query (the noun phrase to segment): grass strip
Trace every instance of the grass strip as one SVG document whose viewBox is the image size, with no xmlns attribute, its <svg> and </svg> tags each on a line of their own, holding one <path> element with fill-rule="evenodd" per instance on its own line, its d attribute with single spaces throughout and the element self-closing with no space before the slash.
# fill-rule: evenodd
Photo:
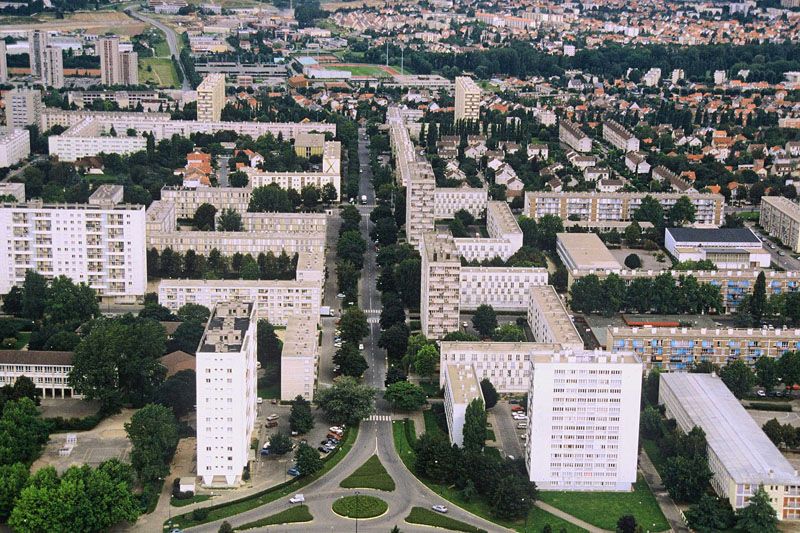
<svg viewBox="0 0 800 533">
<path fill-rule="evenodd" d="M 194 495 L 193 497 L 184 499 L 177 499 L 172 496 L 170 504 L 174 507 L 182 507 L 197 503 L 199 503 L 210 499 L 212 497 L 209 495 Z"/>
<path fill-rule="evenodd" d="M 337 514 L 349 518 L 353 518 L 364 519 L 377 517 L 385 513 L 388 509 L 388 504 L 383 500 L 374 496 L 362 495 L 356 495 L 352 496 L 347 496 L 340 498 L 333 503 L 332 510 Z"/>
<path fill-rule="evenodd" d="M 419 524 L 441 528 L 452 531 L 458 531 L 470 533 L 486 533 L 486 531 L 475 527 L 471 525 L 421 507 L 413 507 L 409 516 L 404 519 L 407 523 Z"/>
<path fill-rule="evenodd" d="M 395 483 L 382 464 L 377 455 L 372 455 L 368 460 L 349 476 L 340 483 L 340 486 L 344 488 L 370 488 L 390 492 L 395 490 Z"/>
<path fill-rule="evenodd" d="M 284 497 L 294 494 L 299 489 L 322 477 L 339 463 L 349 452 L 356 440 L 358 432 L 358 427 L 346 428 L 344 441 L 341 446 L 323 459 L 324 465 L 320 471 L 310 476 L 302 476 L 269 488 L 241 499 L 203 508 L 208 510 L 207 514 L 202 520 L 198 520 L 193 517 L 193 513 L 187 513 L 174 517 L 169 521 L 165 522 L 165 526 L 187 528 L 219 520 L 242 513 Z"/>
<path fill-rule="evenodd" d="M 290 508 L 265 518 L 248 523 L 234 529 L 238 531 L 262 527 L 292 523 L 309 522 L 313 520 L 313 516 L 310 513 L 307 505 L 299 505 Z"/>
</svg>

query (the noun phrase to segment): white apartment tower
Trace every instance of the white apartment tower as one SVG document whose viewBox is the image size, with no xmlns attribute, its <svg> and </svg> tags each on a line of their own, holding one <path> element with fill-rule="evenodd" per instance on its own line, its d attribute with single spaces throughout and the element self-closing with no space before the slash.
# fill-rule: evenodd
<svg viewBox="0 0 800 533">
<path fill-rule="evenodd" d="M 4 40 L 0 40 L 0 83 L 3 83 L 7 82 L 9 77 L 7 63 L 7 57 L 6 44 Z"/>
<path fill-rule="evenodd" d="M 256 411 L 256 341 L 257 313 L 252 303 L 220 301 L 213 309 L 196 354 L 197 389 L 196 393 L 197 415 L 197 473 L 204 485 L 234 486 L 240 481 L 244 467 L 248 464 L 251 436 L 255 427 Z"/>
<path fill-rule="evenodd" d="M 29 47 L 29 53 L 31 73 L 32 77 L 43 77 L 45 59 L 45 50 L 48 45 L 48 35 L 46 31 L 35 30 L 28 33 Z"/>
<path fill-rule="evenodd" d="M 100 57 L 101 69 L 101 85 L 116 85 L 121 83 L 121 71 L 119 45 L 119 38 L 115 36 L 100 38 L 97 44 L 97 52 Z"/>
<path fill-rule="evenodd" d="M 444 390 L 444 403 L 446 419 L 448 423 L 450 442 L 460 447 L 463 446 L 463 429 L 465 421 L 466 409 L 473 400 L 478 399 L 485 403 L 477 375 L 472 364 L 443 364 L 443 373 L 445 377 Z"/>
<path fill-rule="evenodd" d="M 40 91 L 30 89 L 16 89 L 6 93 L 5 101 L 6 125 L 10 128 L 24 128 L 29 125 L 39 125 L 41 115 L 43 108 Z"/>
<path fill-rule="evenodd" d="M 27 270 L 33 270 L 50 279 L 60 275 L 67 276 L 76 283 L 86 283 L 101 296 L 124 301 L 134 301 L 146 292 L 145 208 L 140 205 L 43 204 L 40 200 L 26 203 L 0 204 L 0 293 L 6 294 L 12 286 L 22 286 Z"/>
<path fill-rule="evenodd" d="M 206 76 L 202 82 L 197 88 L 197 120 L 200 122 L 215 122 L 220 121 L 222 109 L 225 103 L 225 74 L 215 73 Z"/>
<path fill-rule="evenodd" d="M 460 257 L 451 236 L 432 233 L 424 233 L 420 244 L 421 264 L 421 328 L 426 337 L 440 339 L 450 332 L 459 331 L 460 293 L 460 276 L 461 266 Z"/>
<path fill-rule="evenodd" d="M 480 108 L 481 92 L 480 88 L 471 77 L 460 76 L 455 78 L 455 121 L 464 120 L 479 120 Z"/>
<path fill-rule="evenodd" d="M 317 329 L 318 312 L 316 316 L 309 314 L 289 316 L 281 356 L 281 400 L 286 401 L 294 400 L 298 395 L 309 401 L 313 400 L 319 358 L 318 353 Z"/>
<path fill-rule="evenodd" d="M 566 351 L 536 357 L 532 362 L 532 376 L 528 409 L 529 417 L 526 455 L 530 479 L 542 490 L 600 491 L 630 491 L 637 475 L 638 440 L 642 362 L 632 354 L 609 354 L 598 351 Z"/>
<path fill-rule="evenodd" d="M 44 57 L 42 77 L 43 85 L 49 87 L 60 88 L 64 87 L 64 71 L 62 49 L 55 47 L 47 47 L 44 52 Z"/>
</svg>

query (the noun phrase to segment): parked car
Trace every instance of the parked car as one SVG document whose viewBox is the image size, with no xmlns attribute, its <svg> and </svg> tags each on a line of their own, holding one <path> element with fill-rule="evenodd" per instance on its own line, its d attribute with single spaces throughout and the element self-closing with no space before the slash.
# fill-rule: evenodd
<svg viewBox="0 0 800 533">
<path fill-rule="evenodd" d="M 273 428 L 278 426 L 278 424 L 277 420 L 269 420 L 265 423 L 265 427 L 269 428 Z"/>
<path fill-rule="evenodd" d="M 295 477 L 299 476 L 300 475 L 300 471 L 296 468 L 298 467 L 292 467 L 287 470 L 287 474 L 292 476 Z"/>
<path fill-rule="evenodd" d="M 263 399 L 262 397 L 258 397 L 257 400 L 257 404 L 259 404 L 259 405 L 263 403 Z"/>
<path fill-rule="evenodd" d="M 339 299 L 343 299 L 347 296 L 343 293 L 339 293 L 335 296 Z"/>
<path fill-rule="evenodd" d="M 289 499 L 289 502 L 293 504 L 298 503 L 302 503 L 306 500 L 305 499 L 303 494 L 296 494 L 295 496 Z"/>
<path fill-rule="evenodd" d="M 344 430 L 344 427 L 337 426 L 333 426 L 329 428 L 329 431 L 335 433 L 342 434 Z"/>
<path fill-rule="evenodd" d="M 365 344 L 361 343 L 359 345 L 359 350 L 363 351 L 364 349 L 364 345 Z"/>
<path fill-rule="evenodd" d="M 519 405 L 514 405 L 511 407 L 511 411 L 516 412 L 524 411 L 523 407 Z"/>
<path fill-rule="evenodd" d="M 329 451 L 326 447 L 321 445 L 321 446 L 318 447 L 317 450 L 322 453 L 329 453 Z"/>
<path fill-rule="evenodd" d="M 266 417 L 267 422 L 268 421 L 272 421 L 277 420 L 279 419 L 279 415 L 274 413 Z"/>
<path fill-rule="evenodd" d="M 448 508 L 446 506 L 442 505 L 434 505 L 430 508 L 435 511 L 444 514 L 448 512 Z"/>
<path fill-rule="evenodd" d="M 520 429 L 526 429 L 527 427 L 527 422 L 521 422 L 517 424 L 517 428 Z"/>
</svg>

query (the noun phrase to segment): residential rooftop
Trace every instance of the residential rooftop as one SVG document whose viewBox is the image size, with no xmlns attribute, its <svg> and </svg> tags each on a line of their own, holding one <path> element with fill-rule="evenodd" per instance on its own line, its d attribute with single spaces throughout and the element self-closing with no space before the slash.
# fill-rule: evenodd
<svg viewBox="0 0 800 533">
<path fill-rule="evenodd" d="M 235 301 L 222 301 L 217 303 L 213 310 L 200 343 L 198 351 L 208 353 L 239 353 L 242 349 L 244 338 L 249 327 L 254 304 Z"/>
<path fill-rule="evenodd" d="M 477 398 L 483 399 L 479 381 L 475 372 L 474 367 L 470 364 L 465 365 L 459 364 L 447 364 L 448 386 L 450 390 L 452 400 L 454 404 L 468 404 L 473 400 Z"/>
<path fill-rule="evenodd" d="M 668 228 L 666 231 L 672 236 L 676 243 L 685 242 L 712 243 L 749 243 L 761 245 L 761 240 L 748 228 L 723 228 L 715 229 L 693 228 Z"/>
</svg>

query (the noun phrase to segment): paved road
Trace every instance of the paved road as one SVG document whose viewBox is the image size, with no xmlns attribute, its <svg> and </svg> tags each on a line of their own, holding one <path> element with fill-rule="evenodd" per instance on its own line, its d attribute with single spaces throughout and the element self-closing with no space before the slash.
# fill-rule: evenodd
<svg viewBox="0 0 800 533">
<path fill-rule="evenodd" d="M 522 442 L 517 435 L 525 432 L 525 430 L 515 428 L 519 422 L 512 418 L 510 406 L 507 401 L 499 401 L 491 410 L 494 416 L 495 422 L 494 432 L 502 451 L 504 455 L 511 455 L 518 459 L 523 457 L 523 451 Z"/>
<path fill-rule="evenodd" d="M 152 25 L 160 30 L 164 33 L 170 50 L 170 54 L 177 59 L 178 66 L 181 71 L 183 80 L 182 85 L 182 90 L 189 91 L 192 89 L 183 66 L 180 60 L 180 56 L 176 32 L 170 27 L 154 19 L 148 17 L 132 9 L 126 9 L 125 12 L 131 16 Z"/>
<path fill-rule="evenodd" d="M 355 490 L 339 488 L 339 484 L 374 454 L 378 454 L 387 471 L 396 483 L 394 492 L 383 492 L 370 489 L 359 489 L 359 493 L 378 496 L 390 505 L 386 514 L 378 518 L 359 521 L 364 531 L 388 531 L 396 524 L 404 531 L 432 531 L 426 527 L 416 527 L 403 522 L 413 506 L 429 507 L 435 504 L 447 505 L 450 509 L 449 516 L 493 532 L 504 531 L 502 527 L 482 519 L 452 505 L 425 486 L 410 473 L 397 455 L 394 446 L 390 409 L 378 392 L 376 415 L 362 422 L 356 443 L 346 458 L 326 475 L 301 489 L 314 519 L 312 523 L 280 526 L 280 531 L 348 531 L 354 528 L 355 522 L 336 515 L 331 509 L 332 503 L 341 496 L 354 495 Z M 370 326 L 370 336 L 364 339 L 365 355 L 370 366 L 365 375 L 365 383 L 382 390 L 386 367 L 385 351 L 377 347 L 380 326 L 373 322 Z M 369 247 L 364 259 L 360 303 L 363 310 L 379 306 L 380 298 L 375 286 L 376 274 L 374 247 Z M 234 528 L 279 512 L 289 507 L 288 497 L 226 519 Z M 367 141 L 360 135 L 360 161 L 364 172 L 361 178 L 361 191 L 368 196 L 370 203 L 374 200 L 369 168 Z M 189 529 L 187 531 L 215 533 L 222 522 L 218 521 Z M 366 215 L 361 226 L 362 233 L 367 239 L 370 223 Z M 362 207 L 362 214 L 368 214 Z"/>
<path fill-rule="evenodd" d="M 217 161 L 218 165 L 217 177 L 218 187 L 229 187 L 228 175 L 229 177 L 229 170 L 228 166 L 230 157 L 226 156 L 220 156 Z"/>
</svg>

